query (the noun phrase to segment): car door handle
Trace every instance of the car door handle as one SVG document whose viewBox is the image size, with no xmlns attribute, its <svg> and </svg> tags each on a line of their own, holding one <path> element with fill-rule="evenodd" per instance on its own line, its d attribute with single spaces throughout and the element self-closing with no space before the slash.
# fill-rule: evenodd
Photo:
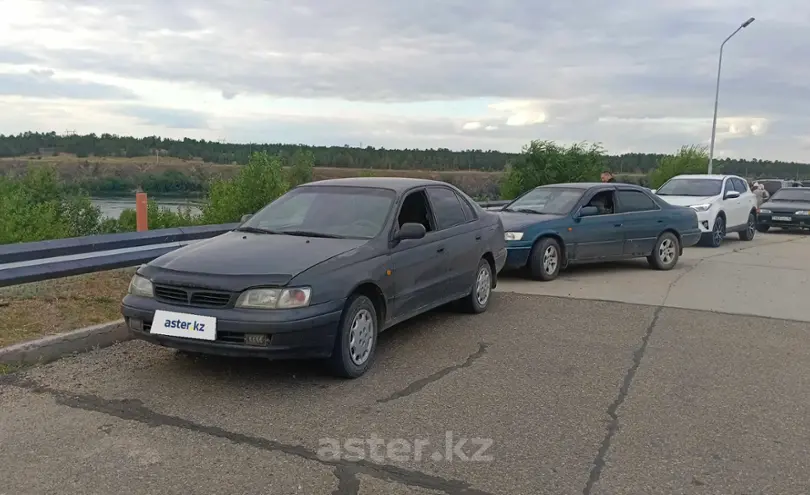
<svg viewBox="0 0 810 495">
<path fill-rule="evenodd" d="M 661 219 L 658 219 L 657 222 L 658 223 L 662 223 L 665 222 Z"/>
<path fill-rule="evenodd" d="M 620 227 L 624 224 L 620 223 L 616 223 L 618 224 L 614 224 L 614 227 Z"/>
<path fill-rule="evenodd" d="M 479 233 L 477 236 L 476 234 L 475 240 L 481 240 L 482 237 Z"/>
<path fill-rule="evenodd" d="M 445 251 L 445 248 L 443 247 L 441 247 L 437 249 L 437 253 L 441 253 Z"/>
</svg>

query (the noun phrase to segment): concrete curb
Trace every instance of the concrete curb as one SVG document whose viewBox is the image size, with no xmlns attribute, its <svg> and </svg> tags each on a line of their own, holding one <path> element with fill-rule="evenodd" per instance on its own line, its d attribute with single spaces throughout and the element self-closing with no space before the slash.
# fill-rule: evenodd
<svg viewBox="0 0 810 495">
<path fill-rule="evenodd" d="M 50 336 L 5 347 L 0 349 L 0 364 L 13 365 L 25 365 L 42 364 L 54 361 L 71 354 L 86 352 L 95 348 L 107 347 L 131 339 L 130 335 L 123 319 Z"/>
</svg>

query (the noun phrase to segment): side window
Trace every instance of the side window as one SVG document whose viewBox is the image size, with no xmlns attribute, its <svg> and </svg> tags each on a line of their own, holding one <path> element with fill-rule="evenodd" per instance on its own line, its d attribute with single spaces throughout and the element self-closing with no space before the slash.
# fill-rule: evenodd
<svg viewBox="0 0 810 495">
<path fill-rule="evenodd" d="M 453 190 L 441 187 L 429 187 L 428 192 L 439 229 L 445 229 L 465 223 L 467 221 L 459 199 Z"/>
<path fill-rule="evenodd" d="M 466 199 L 461 196 L 457 194 L 457 197 L 462 207 L 466 220 L 469 221 L 476 219 L 476 215 L 471 205 Z"/>
<path fill-rule="evenodd" d="M 398 217 L 398 223 L 399 227 L 406 223 L 419 223 L 423 225 L 427 232 L 435 231 L 428 201 L 424 190 L 420 190 L 408 194 L 403 201 Z"/>
<path fill-rule="evenodd" d="M 657 210 L 658 207 L 652 199 L 642 192 L 629 190 L 620 190 L 618 193 L 618 198 L 621 212 L 633 212 Z"/>
<path fill-rule="evenodd" d="M 615 208 L 613 191 L 608 190 L 596 193 L 585 206 L 595 206 L 599 211 L 599 215 L 607 214 L 611 214 L 615 213 Z"/>
<path fill-rule="evenodd" d="M 723 192 L 724 195 L 734 189 L 733 183 L 731 178 L 728 178 L 725 183 L 724 189 Z"/>
<path fill-rule="evenodd" d="M 730 179 L 733 181 L 735 189 L 736 190 L 742 194 L 743 193 L 747 192 L 748 188 L 744 181 L 740 180 L 742 179 L 735 178 Z"/>
</svg>

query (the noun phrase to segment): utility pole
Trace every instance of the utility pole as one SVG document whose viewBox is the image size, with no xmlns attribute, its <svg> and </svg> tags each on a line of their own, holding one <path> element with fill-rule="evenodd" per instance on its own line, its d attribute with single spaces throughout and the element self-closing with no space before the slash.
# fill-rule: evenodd
<svg viewBox="0 0 810 495">
<path fill-rule="evenodd" d="M 716 129 L 719 95 L 720 83 L 720 79 L 722 64 L 723 49 L 725 45 L 735 34 L 755 21 L 755 17 L 751 17 L 743 23 L 721 43 L 718 64 L 715 99 L 714 106 L 714 111 L 711 136 L 710 149 L 710 154 L 707 173 L 712 174 L 714 150 L 715 143 Z"/>
</svg>

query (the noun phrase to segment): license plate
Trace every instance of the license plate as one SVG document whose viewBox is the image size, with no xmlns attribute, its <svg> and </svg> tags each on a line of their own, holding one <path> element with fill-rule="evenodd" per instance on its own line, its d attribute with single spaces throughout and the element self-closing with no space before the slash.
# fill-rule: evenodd
<svg viewBox="0 0 810 495">
<path fill-rule="evenodd" d="M 157 310 L 155 313 L 150 331 L 152 334 L 212 341 L 216 340 L 216 318 L 212 317 L 176 312 Z"/>
<path fill-rule="evenodd" d="M 773 215 L 772 220 L 779 221 L 791 221 L 792 219 L 792 217 L 779 216 L 774 216 Z"/>
</svg>

